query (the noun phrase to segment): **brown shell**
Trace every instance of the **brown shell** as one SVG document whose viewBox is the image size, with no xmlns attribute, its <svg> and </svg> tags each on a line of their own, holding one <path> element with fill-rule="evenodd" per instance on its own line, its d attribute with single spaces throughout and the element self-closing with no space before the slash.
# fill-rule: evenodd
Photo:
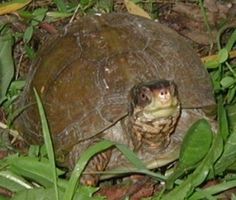
<svg viewBox="0 0 236 200">
<path fill-rule="evenodd" d="M 20 100 L 18 105 L 25 106 L 36 102 L 32 89 L 36 88 L 40 95 L 44 104 L 54 141 L 59 141 L 65 145 L 64 149 L 68 150 L 77 142 L 91 137 L 102 131 L 127 114 L 128 104 L 128 94 L 131 88 L 137 83 L 159 79 L 173 80 L 177 85 L 182 107 L 187 108 L 203 107 L 214 104 L 211 82 L 207 72 L 203 67 L 199 58 L 187 42 L 175 32 L 165 26 L 153 21 L 140 17 L 127 14 L 108 14 L 100 16 L 86 16 L 65 30 L 64 34 L 49 39 L 47 43 L 41 50 L 36 61 L 32 67 L 28 84 Z M 41 136 L 40 131 L 40 123 L 35 105 L 28 107 L 18 120 L 17 126 L 24 132 L 29 142 L 39 141 Z"/>
</svg>

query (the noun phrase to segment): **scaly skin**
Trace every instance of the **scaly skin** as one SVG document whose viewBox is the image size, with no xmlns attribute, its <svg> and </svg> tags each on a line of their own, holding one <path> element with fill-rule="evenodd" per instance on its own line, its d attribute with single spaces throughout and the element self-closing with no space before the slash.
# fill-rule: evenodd
<svg viewBox="0 0 236 200">
<path fill-rule="evenodd" d="M 132 111 L 130 118 L 130 123 L 132 138 L 133 143 L 136 151 L 140 150 L 145 151 L 156 149 L 162 149 L 166 147 L 169 143 L 170 139 L 170 134 L 174 132 L 178 119 L 180 115 L 180 104 L 177 95 L 176 87 L 173 82 L 162 80 L 160 81 L 152 82 L 145 84 L 139 85 L 133 88 L 131 92 L 132 106 L 133 106 Z"/>
</svg>

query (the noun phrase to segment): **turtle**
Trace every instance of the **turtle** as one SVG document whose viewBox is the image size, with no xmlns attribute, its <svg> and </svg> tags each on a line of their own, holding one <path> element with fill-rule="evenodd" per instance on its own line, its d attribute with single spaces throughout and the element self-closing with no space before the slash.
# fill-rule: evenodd
<svg viewBox="0 0 236 200">
<path fill-rule="evenodd" d="M 140 159 L 150 168 L 156 168 L 172 162 L 178 158 L 179 150 L 185 134 L 189 127 L 198 119 L 205 118 L 211 122 L 211 118 L 207 116 L 207 111 L 216 105 L 211 80 L 199 57 L 188 42 L 176 32 L 164 25 L 152 20 L 126 13 L 108 13 L 110 14 L 89 15 L 82 17 L 58 34 L 50 37 L 40 49 L 37 58 L 32 64 L 25 89 L 17 102 L 17 107 L 27 107 L 16 120 L 15 125 L 17 129 L 30 144 L 40 144 L 43 140 L 41 127 L 33 89 L 37 90 L 44 105 L 50 129 L 58 164 L 72 169 L 82 153 L 90 146 L 103 139 L 109 140 L 126 145 L 137 154 Z M 93 185 L 99 181 L 99 175 L 89 175 L 89 172 L 109 170 L 122 166 L 128 167 L 129 163 L 118 150 L 112 148 L 97 155 L 90 161 L 86 169 L 88 175 L 83 175 L 84 184 Z"/>
</svg>

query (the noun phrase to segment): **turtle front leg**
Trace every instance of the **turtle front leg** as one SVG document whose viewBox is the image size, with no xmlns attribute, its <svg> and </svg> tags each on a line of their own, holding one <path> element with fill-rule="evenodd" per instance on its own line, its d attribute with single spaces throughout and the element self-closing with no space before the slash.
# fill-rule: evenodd
<svg viewBox="0 0 236 200">
<path fill-rule="evenodd" d="M 108 149 L 94 156 L 88 163 L 85 169 L 81 178 L 81 183 L 90 186 L 96 186 L 99 181 L 100 177 L 101 176 L 97 173 L 105 170 L 110 160 L 112 152 L 112 149 Z M 75 167 L 76 163 L 79 159 L 82 153 L 89 147 L 99 141 L 97 140 L 92 142 L 90 141 L 86 141 L 79 143 L 74 146 L 72 150 L 69 154 L 69 163 L 71 170 Z"/>
</svg>

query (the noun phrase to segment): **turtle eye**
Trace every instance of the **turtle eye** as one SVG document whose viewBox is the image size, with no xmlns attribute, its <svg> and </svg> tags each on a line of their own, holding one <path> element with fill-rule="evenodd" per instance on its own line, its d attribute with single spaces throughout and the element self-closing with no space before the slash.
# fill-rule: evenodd
<svg viewBox="0 0 236 200">
<path fill-rule="evenodd" d="M 143 101 L 148 101 L 149 98 L 148 97 L 143 91 L 140 95 L 140 99 Z"/>
<path fill-rule="evenodd" d="M 139 104 L 141 105 L 145 105 L 150 102 L 151 99 L 150 94 L 150 90 L 148 88 L 144 87 L 145 88 L 142 88 L 139 94 Z"/>
</svg>

